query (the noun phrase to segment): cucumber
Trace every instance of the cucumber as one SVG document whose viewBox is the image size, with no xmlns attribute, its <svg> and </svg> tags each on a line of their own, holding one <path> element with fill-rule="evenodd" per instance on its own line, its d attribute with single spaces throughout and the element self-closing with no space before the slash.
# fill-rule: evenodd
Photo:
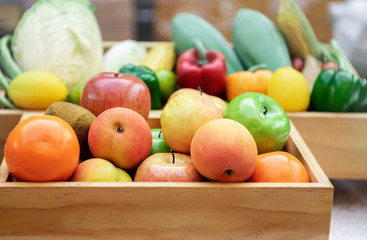
<svg viewBox="0 0 367 240">
<path fill-rule="evenodd" d="M 240 60 L 231 45 L 225 37 L 212 25 L 208 22 L 202 18 L 193 14 L 187 13 L 179 13 L 172 18 L 171 25 L 171 31 L 176 50 L 179 55 L 188 50 L 189 49 L 193 48 L 193 39 L 200 39 L 207 50 L 215 50 L 221 52 L 225 56 L 227 65 L 227 74 L 231 74 L 231 73 L 244 70 Z"/>
<path fill-rule="evenodd" d="M 12 35 L 9 34 L 4 36 L 0 39 L 0 66 L 3 68 L 5 73 L 12 79 L 14 78 L 22 72 L 21 68 L 19 67 L 15 61 L 12 56 L 10 45 Z"/>
<path fill-rule="evenodd" d="M 281 33 L 274 23 L 266 16 L 258 11 L 246 8 L 241 8 L 235 15 L 232 32 L 232 36 L 235 52 L 239 57 L 243 65 L 247 68 L 260 64 L 266 64 L 268 69 L 274 72 L 278 68 L 286 66 L 292 67 L 291 60 L 286 41 Z"/>
<path fill-rule="evenodd" d="M 11 35 L 9 34 L 0 38 L 0 85 L 3 89 L 5 91 L 4 94 L 0 92 L 0 109 L 2 104 L 5 108 L 15 109 L 19 108 L 13 104 L 11 100 L 10 100 L 6 97 L 8 89 L 9 84 L 11 83 L 12 79 L 21 73 L 22 71 L 18 65 L 16 63 L 12 57 L 11 51 L 10 48 Z M 4 73 L 1 71 L 4 70 Z M 10 78 L 6 77 L 9 76 Z"/>
</svg>

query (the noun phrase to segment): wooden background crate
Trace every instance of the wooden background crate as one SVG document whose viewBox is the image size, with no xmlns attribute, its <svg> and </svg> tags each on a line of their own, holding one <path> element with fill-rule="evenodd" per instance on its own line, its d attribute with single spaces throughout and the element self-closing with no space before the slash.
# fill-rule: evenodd
<svg viewBox="0 0 367 240">
<path fill-rule="evenodd" d="M 296 126 L 306 143 L 329 178 L 336 179 L 344 179 L 367 180 L 367 113 L 336 113 L 314 112 L 303 112 L 301 113 L 288 113 L 290 118 Z"/>
<path fill-rule="evenodd" d="M 209 182 L 197 183 L 98 183 L 64 182 L 40 183 L 12 182 L 4 160 L 0 167 L 0 239 L 14 238 L 19 239 L 25 238 L 42 239 L 69 238 L 73 239 L 94 238 L 141 239 L 276 239 L 283 240 L 292 239 L 313 239 L 328 240 L 333 199 L 333 187 L 292 123 L 290 136 L 284 148 L 303 162 L 311 178 L 311 183 L 213 183 Z M 149 123 L 152 128 L 160 127 L 160 111 L 150 112 Z"/>
</svg>

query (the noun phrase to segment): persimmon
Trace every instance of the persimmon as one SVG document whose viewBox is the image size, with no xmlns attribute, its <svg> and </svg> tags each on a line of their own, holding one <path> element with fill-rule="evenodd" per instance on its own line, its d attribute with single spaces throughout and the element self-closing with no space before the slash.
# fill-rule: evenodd
<svg viewBox="0 0 367 240">
<path fill-rule="evenodd" d="M 255 170 L 252 175 L 248 181 L 253 182 L 309 182 L 309 176 L 304 166 L 298 158 L 291 154 L 287 152 L 283 151 L 276 151 L 260 154 L 259 154 L 257 158 Z"/>
<path fill-rule="evenodd" d="M 6 141 L 4 151 L 5 160 L 10 173 L 14 177 L 19 181 L 32 181 L 36 182 L 53 181 L 67 181 L 76 168 L 79 161 L 79 155 L 80 149 L 77 137 L 71 126 L 64 120 L 55 116 L 50 116 L 42 115 L 40 116 L 32 116 L 22 121 L 16 125 L 9 135 Z"/>
</svg>

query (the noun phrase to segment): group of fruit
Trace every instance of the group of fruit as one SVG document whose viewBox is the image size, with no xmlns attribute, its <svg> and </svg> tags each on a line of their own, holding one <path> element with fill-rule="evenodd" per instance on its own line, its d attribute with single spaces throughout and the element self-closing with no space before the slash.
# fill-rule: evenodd
<svg viewBox="0 0 367 240">
<path fill-rule="evenodd" d="M 182 88 L 173 93 L 163 108 L 160 120 L 161 129 L 150 129 L 148 121 L 151 104 L 150 91 L 144 82 L 134 75 L 121 73 L 101 73 L 89 80 L 83 89 L 80 105 L 64 102 L 57 102 L 49 106 L 44 115 L 30 117 L 20 122 L 11 132 L 6 142 L 4 153 L 9 172 L 19 181 L 147 181 L 156 182 L 209 181 L 232 182 L 256 181 L 265 182 L 309 182 L 308 174 L 301 162 L 289 153 L 281 151 L 290 133 L 290 123 L 286 113 L 278 103 L 265 94 L 251 92 L 240 94 L 227 104 L 220 98 L 189 88 Z"/>
<path fill-rule="evenodd" d="M 11 173 L 17 180 L 40 181 L 153 181 L 308 181 L 307 172 L 300 161 L 282 150 L 290 133 L 290 125 L 286 111 L 305 111 L 311 108 L 340 111 L 361 111 L 367 104 L 366 98 L 367 81 L 355 78 L 352 73 L 327 69 L 322 72 L 314 85 L 310 84 L 291 57 L 298 57 L 289 34 L 282 28 L 290 22 L 280 18 L 282 24 L 278 27 L 262 13 L 244 8 L 238 11 L 233 22 L 233 46 L 228 42 L 218 30 L 205 20 L 193 14 L 185 13 L 177 14 L 172 20 L 172 42 L 158 42 L 148 50 L 136 41 L 128 40 L 117 43 L 105 52 L 101 70 L 72 89 L 65 86 L 64 81 L 54 73 L 36 70 L 22 71 L 16 67 L 10 47 L 11 37 L 7 36 L 0 40 L 1 49 L 0 56 L 7 56 L 6 70 L 18 70 L 8 76 L 15 76 L 12 80 L 0 74 L 0 82 L 6 93 L 6 97 L 0 95 L 0 100 L 7 108 L 46 109 L 45 116 L 32 117 L 21 122 L 9 136 L 5 149 L 5 158 Z M 161 129 L 149 129 L 148 118 L 151 110 L 162 110 L 160 122 Z M 295 13 L 296 5 L 286 5 L 293 0 L 282 0 L 282 7 L 290 7 L 280 13 Z M 77 135 L 69 138 L 63 135 L 71 132 L 60 119 L 66 121 Z M 341 84 L 348 87 L 348 94 L 339 94 Z M 337 101 L 322 101 L 326 98 L 333 98 L 338 95 Z M 315 50 L 319 44 L 312 44 Z"/>
</svg>

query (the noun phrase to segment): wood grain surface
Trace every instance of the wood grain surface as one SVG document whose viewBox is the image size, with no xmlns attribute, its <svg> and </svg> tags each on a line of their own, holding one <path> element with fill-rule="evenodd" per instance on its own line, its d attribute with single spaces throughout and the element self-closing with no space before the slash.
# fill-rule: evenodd
<svg viewBox="0 0 367 240">
<path fill-rule="evenodd" d="M 288 113 L 290 118 L 302 136 L 306 143 L 329 178 L 336 179 L 367 180 L 367 113 L 333 113 L 311 112 L 301 112 L 299 113 Z"/>
</svg>

